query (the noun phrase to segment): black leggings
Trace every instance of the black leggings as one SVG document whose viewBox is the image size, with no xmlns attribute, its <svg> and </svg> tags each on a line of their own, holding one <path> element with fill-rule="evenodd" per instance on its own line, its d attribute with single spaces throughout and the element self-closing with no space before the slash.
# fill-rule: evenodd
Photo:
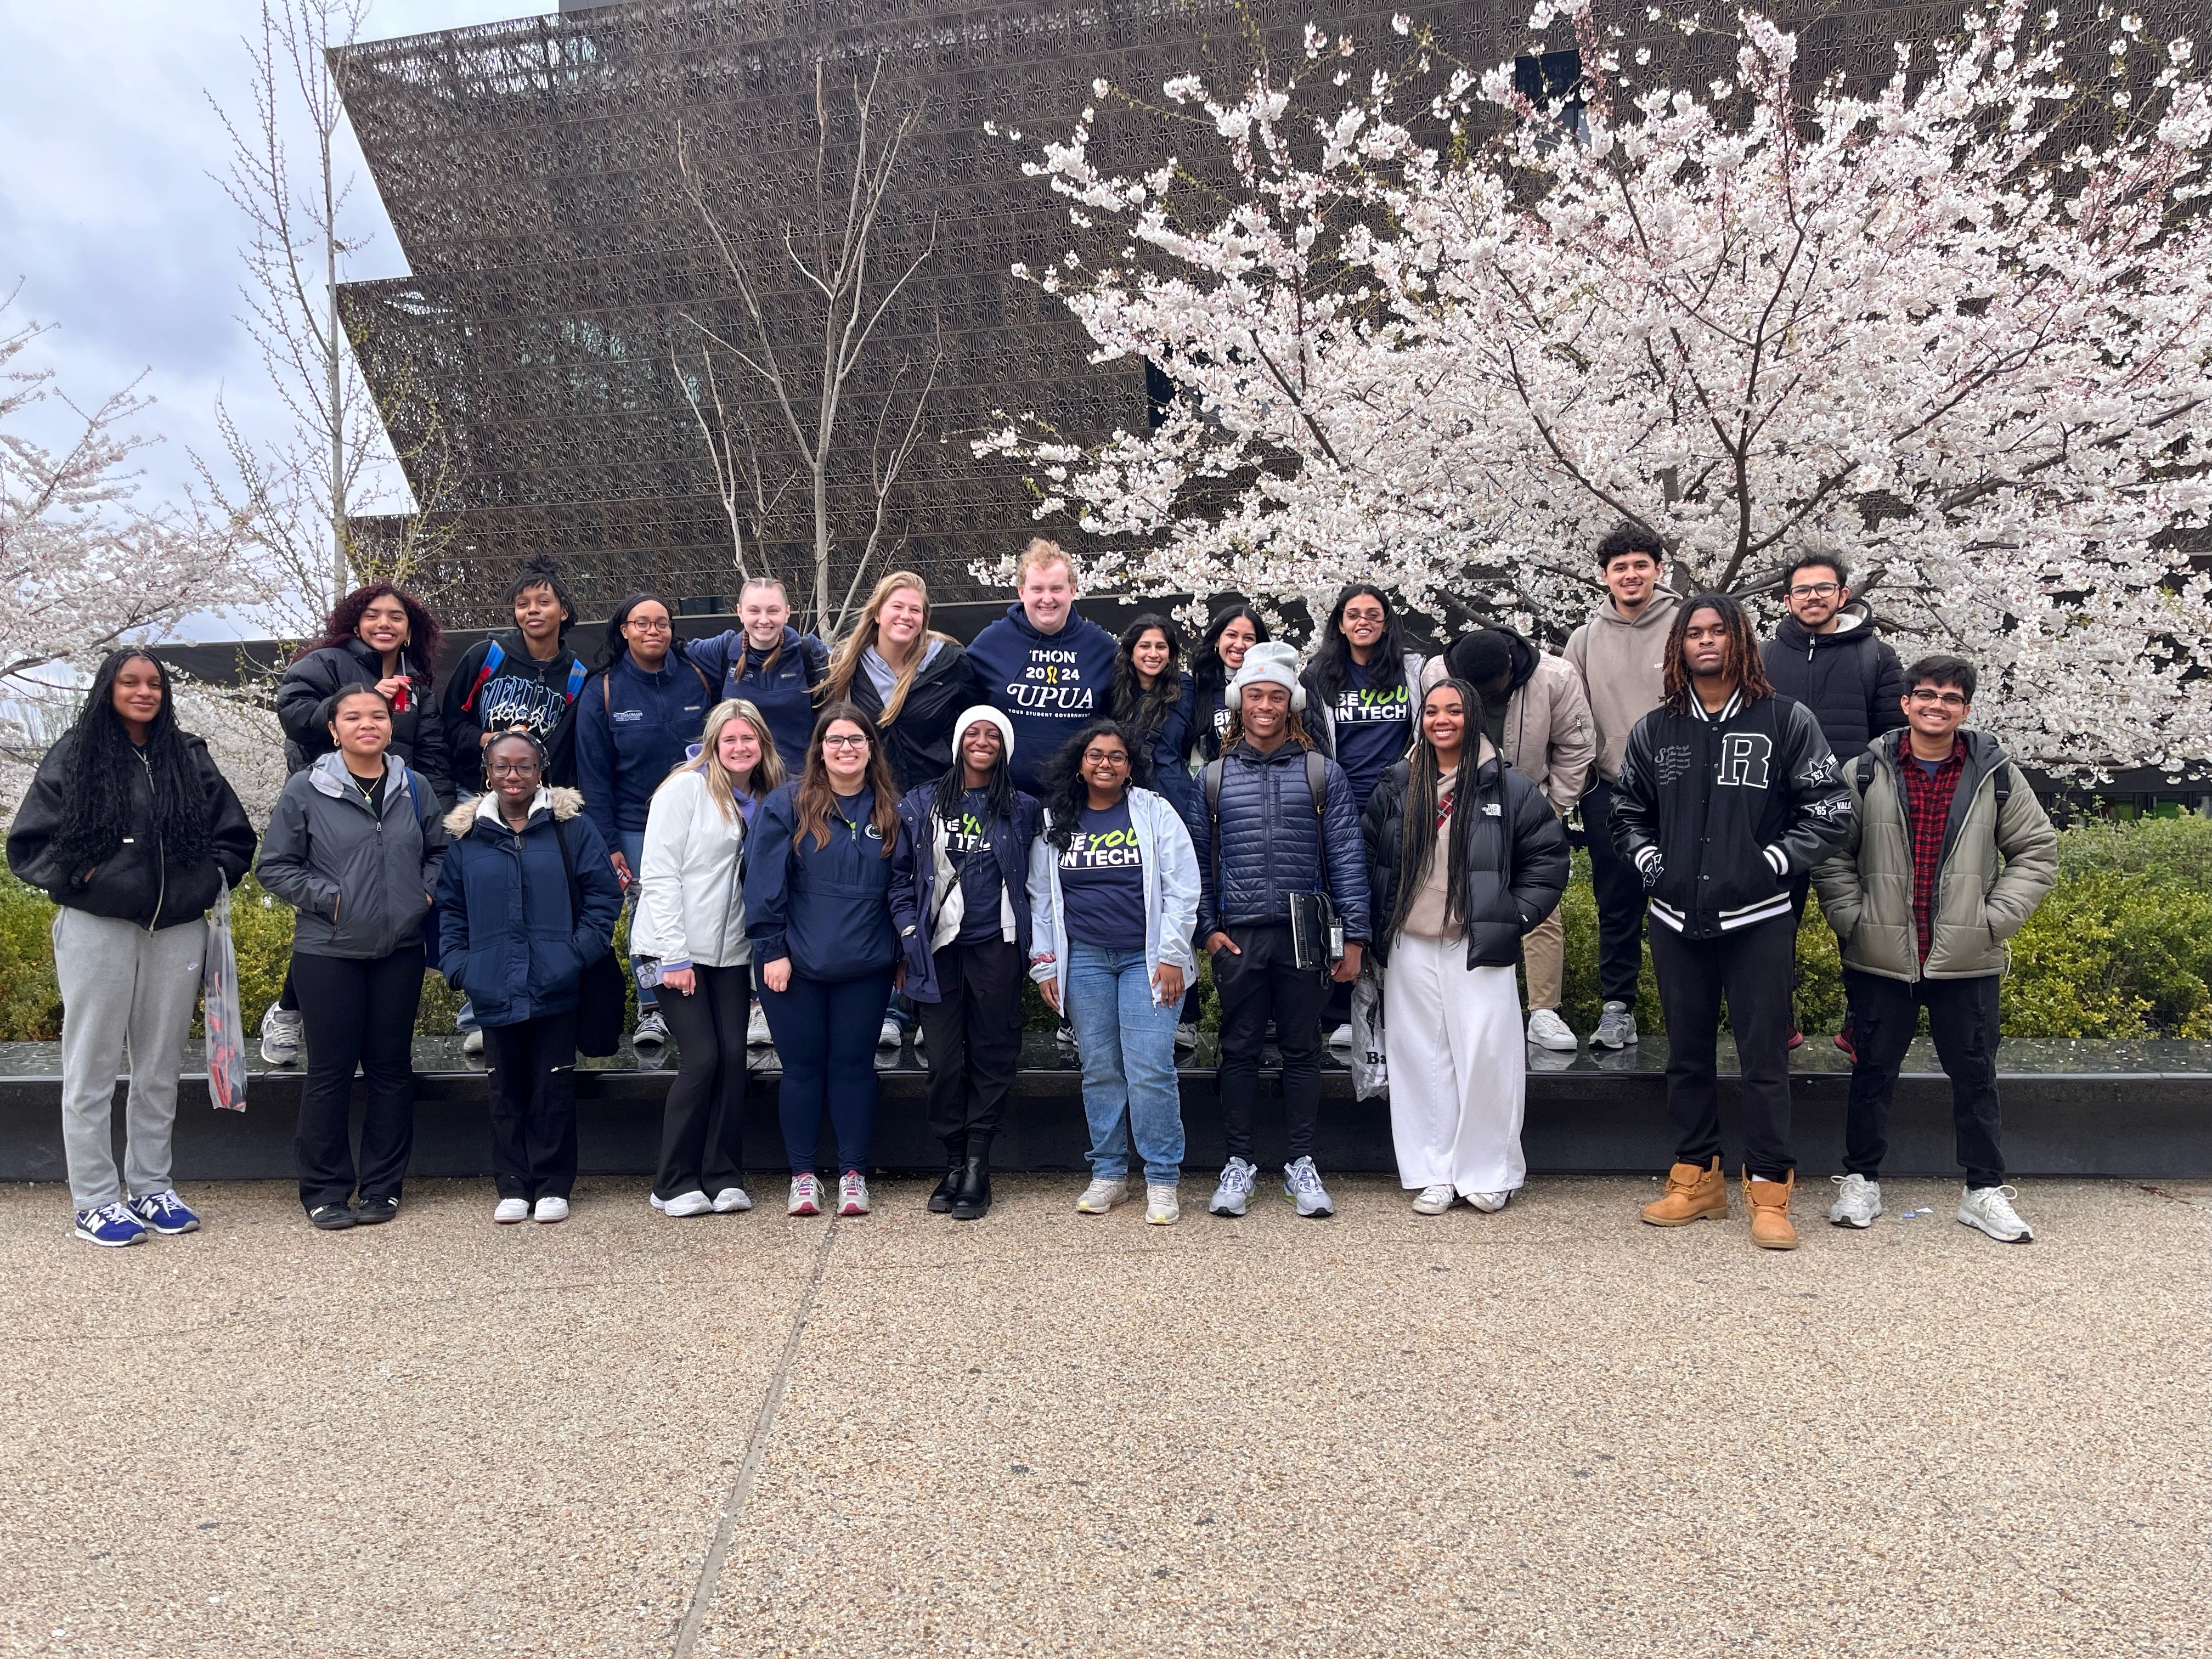
<svg viewBox="0 0 2212 1659">
<path fill-rule="evenodd" d="M 696 1190 L 713 1197 L 726 1188 L 743 1186 L 742 1133 L 746 1081 L 746 1035 L 750 994 L 750 967 L 741 964 L 724 967 L 694 966 L 695 990 L 685 995 L 662 986 L 658 1005 L 678 1048 L 680 1070 L 665 1098 L 661 1150 L 653 1194 L 665 1200 Z"/>
<path fill-rule="evenodd" d="M 854 978 L 832 981 L 812 981 L 794 973 L 785 993 L 763 987 L 761 998 L 783 1069 L 779 1086 L 779 1114 L 791 1170 L 794 1175 L 815 1170 L 825 1105 L 836 1129 L 840 1170 L 866 1170 L 878 1097 L 874 1050 L 893 974 L 887 968 Z"/>
<path fill-rule="evenodd" d="M 305 1022 L 307 1056 L 295 1143 L 301 1201 L 309 1209 L 347 1202 L 357 1188 L 362 1200 L 398 1197 L 411 1151 L 414 1108 L 411 1041 L 424 971 L 421 943 L 412 941 L 375 961 L 295 954 L 291 969 Z M 363 1073 L 367 1100 L 357 1174 L 349 1126 L 356 1064 Z"/>
<path fill-rule="evenodd" d="M 573 1009 L 509 1024 L 484 1028 L 491 1077 L 490 1121 L 495 1190 L 501 1199 L 568 1198 L 573 1193 L 579 1158 L 574 1090 L 576 1017 Z"/>
</svg>

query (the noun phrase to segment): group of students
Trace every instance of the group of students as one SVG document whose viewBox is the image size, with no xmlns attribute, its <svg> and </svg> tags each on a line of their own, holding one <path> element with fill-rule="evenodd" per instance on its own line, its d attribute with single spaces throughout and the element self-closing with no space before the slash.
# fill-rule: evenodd
<svg viewBox="0 0 2212 1659">
<path fill-rule="evenodd" d="M 264 1048 L 307 1054 L 297 1142 L 301 1201 L 319 1229 L 380 1224 L 398 1211 L 412 1133 L 410 1040 L 427 966 L 453 984 L 489 1065 L 496 1222 L 565 1218 L 577 1165 L 574 1079 L 579 1024 L 618 970 L 606 957 L 628 892 L 639 1048 L 678 1045 L 651 1205 L 672 1218 L 749 1210 L 742 1133 L 749 1040 L 774 1040 L 792 1216 L 866 1213 L 878 1048 L 919 1019 L 931 1126 L 946 1155 L 928 1207 L 967 1220 L 988 1212 L 992 1154 L 1018 1060 L 1024 974 L 1061 1018 L 1081 1065 L 1091 1176 L 1076 1206 L 1096 1215 L 1125 1200 L 1140 1165 L 1149 1222 L 1176 1222 L 1184 1146 L 1175 1054 L 1194 1037 L 1201 949 L 1219 1002 L 1218 1085 L 1228 1156 L 1207 1208 L 1243 1216 L 1259 1183 L 1254 1137 L 1263 1044 L 1279 1048 L 1287 1146 L 1282 1189 L 1302 1217 L 1334 1212 L 1316 1158 L 1324 1039 L 1363 971 L 1378 977 L 1394 1147 L 1416 1212 L 1502 1209 L 1523 1183 L 1524 1047 L 1575 1048 L 1559 1010 L 1569 817 L 1579 810 L 1591 848 L 1605 1004 L 1594 1044 L 1627 1046 L 1645 916 L 1670 1044 L 1667 1083 L 1678 1159 L 1644 1219 L 1662 1226 L 1727 1216 L 1714 1055 L 1724 998 L 1742 1069 L 1744 1188 L 1756 1244 L 1794 1247 L 1789 1090 L 1795 933 L 1811 885 L 1843 942 L 1853 1067 L 1846 1164 L 1831 1220 L 1872 1223 L 1893 1084 L 1923 1006 L 1954 1090 L 1964 1221 L 2002 1240 L 2031 1237 L 2003 1185 L 1993 1063 L 2003 947 L 2055 878 L 2055 836 L 2024 779 L 1988 734 L 1968 730 L 1975 670 L 1943 654 L 1905 669 L 1853 611 L 1840 556 L 1806 554 L 1782 582 L 1790 622 L 1762 649 L 1735 599 L 1668 590 L 1656 538 L 1624 526 L 1597 549 L 1606 599 L 1556 657 L 1505 629 L 1471 633 L 1425 659 L 1381 589 L 1347 586 L 1304 661 L 1242 604 L 1218 611 L 1189 657 L 1172 622 L 1147 613 L 1117 638 L 1077 614 L 1073 562 L 1043 539 L 1023 551 L 1014 604 L 967 647 L 933 629 L 921 578 L 886 575 L 836 649 L 794 629 L 779 583 L 749 581 L 728 634 L 679 643 L 665 600 L 634 594 L 615 610 L 595 672 L 566 645 L 575 610 L 550 564 L 526 567 L 511 594 L 516 628 L 471 648 L 436 694 L 437 620 L 412 596 L 379 582 L 348 596 L 279 685 L 290 776 L 253 866 L 297 916 L 287 990 L 264 1024 Z M 76 728 L 51 750 L 7 840 L 10 867 L 58 900 L 66 1137 L 78 1237 L 115 1245 L 198 1225 L 169 1181 L 167 1141 L 210 903 L 254 862 L 255 836 L 201 740 L 178 729 L 166 670 L 129 649 L 101 667 Z M 108 1107 L 127 1036 L 133 1060 L 125 1170 L 109 1153 Z M 357 1158 L 346 1130 L 356 1066 L 368 1103 Z M 836 1137 L 834 1198 L 818 1176 L 823 1117 Z"/>
</svg>

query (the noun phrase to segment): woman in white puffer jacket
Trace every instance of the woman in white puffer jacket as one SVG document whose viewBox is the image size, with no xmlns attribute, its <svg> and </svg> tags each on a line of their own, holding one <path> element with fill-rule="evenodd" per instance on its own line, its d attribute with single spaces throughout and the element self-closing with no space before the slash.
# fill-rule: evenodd
<svg viewBox="0 0 2212 1659">
<path fill-rule="evenodd" d="M 656 975 L 660 1009 L 679 1049 L 679 1070 L 665 1103 L 662 1147 L 651 1200 L 653 1208 L 674 1218 L 750 1209 L 743 1183 L 742 1146 L 748 1015 L 752 988 L 739 864 L 745 829 L 757 804 L 783 781 L 783 769 L 764 718 L 750 702 L 734 699 L 719 703 L 706 717 L 699 750 L 661 784 L 650 802 L 641 863 L 640 895 L 629 945 L 641 975 Z"/>
</svg>

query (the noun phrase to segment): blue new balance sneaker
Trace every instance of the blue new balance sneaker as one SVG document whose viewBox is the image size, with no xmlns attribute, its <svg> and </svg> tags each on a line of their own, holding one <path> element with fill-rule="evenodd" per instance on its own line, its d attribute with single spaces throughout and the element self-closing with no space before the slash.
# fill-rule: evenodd
<svg viewBox="0 0 2212 1659">
<path fill-rule="evenodd" d="M 139 1244 L 146 1240 L 148 1231 L 121 1202 L 117 1202 L 76 1212 L 75 1237 L 104 1247 L 119 1247 Z"/>
<path fill-rule="evenodd" d="M 139 1195 L 128 1200 L 128 1209 L 136 1218 L 155 1231 L 165 1235 L 179 1235 L 199 1230 L 201 1219 L 185 1205 L 173 1188 L 165 1188 L 150 1194 Z"/>
</svg>

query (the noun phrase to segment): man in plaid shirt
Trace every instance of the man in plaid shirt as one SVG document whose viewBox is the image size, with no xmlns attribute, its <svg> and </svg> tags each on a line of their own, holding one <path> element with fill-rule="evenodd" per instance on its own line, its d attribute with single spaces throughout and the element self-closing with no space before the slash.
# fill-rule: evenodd
<svg viewBox="0 0 2212 1659">
<path fill-rule="evenodd" d="M 2014 1188 L 2004 1185 L 1996 1072 L 2000 978 L 2008 963 L 2004 941 L 2027 920 L 2056 880 L 2056 835 L 2023 776 L 1991 735 L 1966 728 L 1977 679 L 1973 665 L 1955 655 L 1929 655 L 1905 672 L 1905 730 L 1884 735 L 1844 771 L 1856 811 L 1845 847 L 1814 872 L 1824 913 L 1838 934 L 1857 1043 L 1847 1113 L 1845 1172 L 1829 1218 L 1836 1225 L 1865 1229 L 1881 1213 L 1879 1176 L 1894 1083 L 1924 1006 L 1938 1057 L 1952 1083 L 1957 1156 L 1966 1174 L 1958 1220 L 2004 1243 L 2030 1242 L 2033 1233 L 2013 1207 Z"/>
</svg>

